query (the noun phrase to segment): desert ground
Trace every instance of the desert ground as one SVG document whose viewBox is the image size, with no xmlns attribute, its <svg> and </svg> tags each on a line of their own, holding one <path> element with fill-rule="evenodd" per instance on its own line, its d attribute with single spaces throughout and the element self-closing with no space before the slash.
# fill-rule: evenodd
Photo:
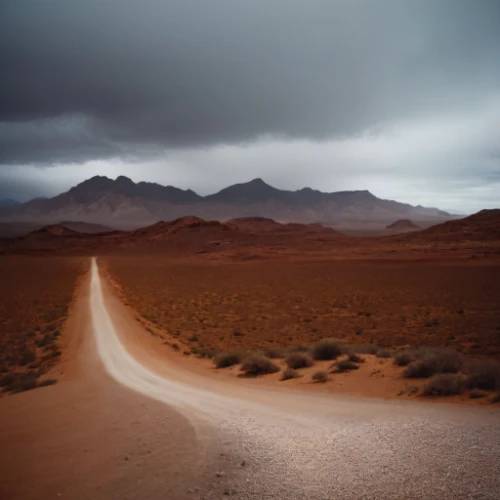
<svg viewBox="0 0 500 500">
<path fill-rule="evenodd" d="M 458 408 L 454 405 L 363 398 L 260 384 L 242 385 L 223 377 L 219 378 L 197 362 L 186 363 L 183 356 L 143 329 L 130 307 L 125 305 L 96 263 L 81 281 L 63 336 L 64 353 L 57 369 L 59 383 L 0 399 L 2 498 L 226 498 L 373 498 L 496 498 L 500 486 L 496 472 L 500 452 L 496 437 L 500 428 L 500 412 L 495 406 Z"/>
<path fill-rule="evenodd" d="M 161 499 L 263 498 L 428 499 L 498 498 L 500 410 L 500 265 L 497 239 L 487 239 L 483 216 L 478 224 L 465 221 L 388 237 L 358 239 L 314 226 L 284 226 L 261 219 L 209 224 L 192 217 L 131 232 L 80 233 L 62 226 L 51 226 L 4 243 L 0 259 L 2 304 L 2 391 L 0 399 L 0 496 L 7 499 L 92 498 Z M 456 237 L 466 227 L 468 238 Z"/>
</svg>

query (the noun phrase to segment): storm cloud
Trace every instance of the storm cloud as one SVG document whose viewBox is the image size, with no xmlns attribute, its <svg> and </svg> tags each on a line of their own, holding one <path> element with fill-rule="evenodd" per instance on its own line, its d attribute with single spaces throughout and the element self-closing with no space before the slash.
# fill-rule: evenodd
<svg viewBox="0 0 500 500">
<path fill-rule="evenodd" d="M 260 155 L 269 179 L 283 185 L 291 173 L 298 183 L 320 186 L 334 174 L 321 165 L 336 162 L 338 185 L 349 184 L 348 176 L 363 173 L 384 185 L 384 174 L 407 179 L 408 172 L 424 168 L 428 175 L 454 180 L 499 181 L 500 107 L 500 4 L 497 0 L 269 1 L 98 2 L 64 1 L 43 2 L 18 0 L 2 2 L 0 9 L 1 78 L 0 83 L 0 164 L 11 168 L 85 163 L 105 160 L 124 165 L 152 165 L 149 177 L 155 177 L 161 169 L 169 169 L 171 181 L 184 181 L 184 171 L 193 172 L 185 182 L 212 179 L 221 169 L 212 160 L 224 148 L 241 152 L 233 157 L 233 168 L 241 171 L 214 177 L 220 188 L 232 179 L 239 180 L 253 153 L 273 144 L 280 149 L 266 159 Z M 299 167 L 283 173 L 283 164 L 295 162 L 290 151 L 306 143 L 315 145 L 316 156 L 302 157 Z M 183 171 L 172 174 L 172 166 L 183 157 Z M 255 177 L 251 168 L 244 178 Z"/>
</svg>

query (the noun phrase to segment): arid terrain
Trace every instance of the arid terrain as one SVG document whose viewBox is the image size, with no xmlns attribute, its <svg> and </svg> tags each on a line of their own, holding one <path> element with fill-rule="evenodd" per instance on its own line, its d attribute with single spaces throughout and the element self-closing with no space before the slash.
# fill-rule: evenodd
<svg viewBox="0 0 500 500">
<path fill-rule="evenodd" d="M 0 401 L 0 446 L 2 450 L 0 492 L 6 499 L 85 498 L 162 498 L 168 489 L 173 499 L 234 497 L 243 499 L 282 498 L 323 499 L 325 494 L 355 500 L 369 498 L 349 489 L 359 463 L 370 463 L 371 476 L 362 480 L 379 499 L 473 498 L 477 483 L 485 499 L 494 500 L 499 487 L 492 471 L 500 453 L 493 437 L 498 434 L 500 395 L 500 255 L 498 211 L 485 211 L 468 218 L 410 232 L 374 237 L 347 236 L 321 224 L 280 223 L 263 217 L 244 217 L 221 222 L 186 217 L 130 231 L 81 232 L 88 227 L 65 222 L 1 241 L 2 299 L 2 397 Z M 472 469 L 457 465 L 456 454 L 481 465 Z M 417 476 L 406 455 L 409 448 L 420 466 Z M 432 456 L 437 441 L 455 445 Z M 27 469 L 37 479 L 27 482 Z M 342 472 L 341 478 L 331 474 L 332 468 Z M 449 472 L 444 476 L 437 462 Z"/>
<path fill-rule="evenodd" d="M 61 353 L 60 339 L 68 314 L 77 282 L 86 269 L 87 259 L 79 258 L 50 257 L 46 258 L 26 257 L 12 257 L 0 257 L 0 385 L 3 392 L 15 392 L 34 388 L 38 385 L 50 382 L 45 375 L 56 364 Z"/>
</svg>

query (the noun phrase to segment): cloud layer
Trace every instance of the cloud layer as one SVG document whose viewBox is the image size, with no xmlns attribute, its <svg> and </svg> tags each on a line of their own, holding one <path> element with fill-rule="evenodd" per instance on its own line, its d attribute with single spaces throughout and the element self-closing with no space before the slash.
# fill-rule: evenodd
<svg viewBox="0 0 500 500">
<path fill-rule="evenodd" d="M 294 180 L 298 187 L 327 182 L 335 175 L 343 185 L 366 174 L 362 189 L 370 183 L 384 185 L 388 178 L 412 183 L 416 172 L 444 181 L 498 182 L 500 136 L 493 128 L 500 120 L 500 5 L 496 0 L 346 1 L 249 2 L 233 0 L 198 2 L 67 2 L 31 2 L 22 0 L 3 2 L 0 11 L 1 78 L 0 83 L 0 165 L 36 166 L 59 165 L 107 160 L 108 164 L 152 165 L 162 160 L 171 177 L 162 182 L 182 182 L 187 175 L 194 187 L 203 177 L 221 186 L 234 177 L 251 178 L 264 164 L 249 166 L 250 158 L 264 163 L 268 180 Z M 232 151 L 233 170 L 229 174 L 212 161 L 222 151 Z M 144 170 L 144 178 L 156 176 L 157 170 Z M 183 166 L 172 170 L 175 161 Z"/>
</svg>

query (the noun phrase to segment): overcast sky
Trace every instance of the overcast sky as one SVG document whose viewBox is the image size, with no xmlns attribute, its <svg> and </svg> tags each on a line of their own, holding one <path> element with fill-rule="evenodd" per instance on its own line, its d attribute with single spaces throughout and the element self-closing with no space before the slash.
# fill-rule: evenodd
<svg viewBox="0 0 500 500">
<path fill-rule="evenodd" d="M 93 175 L 127 175 L 136 181 L 148 180 L 209 193 L 231 184 L 260 177 L 278 188 L 296 189 L 307 186 L 323 190 L 366 189 L 383 198 L 470 212 L 500 206 L 500 0 L 372 0 L 358 1 L 268 0 L 74 1 L 2 0 L 0 8 L 0 196 L 24 200 L 41 195 L 54 195 Z"/>
</svg>

